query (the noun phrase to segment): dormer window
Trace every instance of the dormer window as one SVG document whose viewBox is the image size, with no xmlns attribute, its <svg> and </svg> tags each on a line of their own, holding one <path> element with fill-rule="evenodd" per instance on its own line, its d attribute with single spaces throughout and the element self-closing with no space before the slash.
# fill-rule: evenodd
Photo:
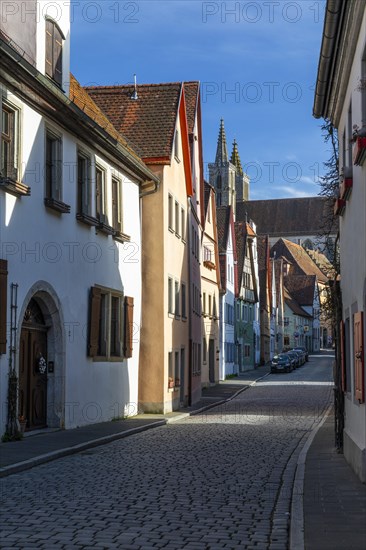
<svg viewBox="0 0 366 550">
<path fill-rule="evenodd" d="M 46 19 L 46 38 L 45 69 L 46 75 L 53 79 L 61 88 L 62 85 L 62 48 L 64 37 L 57 24 L 52 19 Z"/>
</svg>

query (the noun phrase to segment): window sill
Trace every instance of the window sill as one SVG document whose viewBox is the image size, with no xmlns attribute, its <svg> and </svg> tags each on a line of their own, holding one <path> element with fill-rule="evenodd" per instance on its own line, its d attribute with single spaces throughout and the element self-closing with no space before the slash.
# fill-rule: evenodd
<svg viewBox="0 0 366 550">
<path fill-rule="evenodd" d="M 180 319 L 184 322 L 187 322 L 187 316 L 182 316 L 182 319 Z"/>
<path fill-rule="evenodd" d="M 76 215 L 76 219 L 80 222 L 85 224 L 89 226 L 94 226 L 94 227 L 98 226 L 99 222 L 97 219 L 87 214 L 81 213 L 77 213 Z"/>
<path fill-rule="evenodd" d="M 107 235 L 114 235 L 115 231 L 115 230 L 113 227 L 106 224 L 98 220 L 97 219 L 98 223 L 96 227 L 96 232 L 99 233 L 99 232 L 103 233 Z"/>
<path fill-rule="evenodd" d="M 204 260 L 203 265 L 210 270 L 212 270 L 216 268 L 215 264 L 212 261 L 208 260 Z"/>
<path fill-rule="evenodd" d="M 175 233 L 174 229 L 172 227 L 168 226 L 168 230 L 172 233 Z"/>
<path fill-rule="evenodd" d="M 125 357 L 114 357 L 97 356 L 93 357 L 93 359 L 94 362 L 103 362 L 116 363 L 120 363 L 125 361 Z"/>
<path fill-rule="evenodd" d="M 30 196 L 31 192 L 31 188 L 23 183 L 7 178 L 0 177 L 0 188 L 3 188 L 5 191 L 18 197 L 26 196 Z"/>
<path fill-rule="evenodd" d="M 175 236 L 180 240 L 181 239 L 181 235 L 176 231 L 175 232 Z"/>
<path fill-rule="evenodd" d="M 60 213 L 70 213 L 71 207 L 65 203 L 61 201 L 51 198 L 44 198 L 44 203 L 47 208 L 54 210 Z"/>
<path fill-rule="evenodd" d="M 115 229 L 113 236 L 114 240 L 115 240 L 121 243 L 127 242 L 131 242 L 131 237 L 127 235 L 120 231 L 116 230 Z"/>
</svg>

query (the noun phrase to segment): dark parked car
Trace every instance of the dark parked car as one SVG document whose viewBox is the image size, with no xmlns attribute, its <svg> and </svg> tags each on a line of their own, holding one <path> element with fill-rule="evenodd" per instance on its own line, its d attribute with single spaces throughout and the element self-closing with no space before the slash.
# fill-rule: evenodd
<svg viewBox="0 0 366 550">
<path fill-rule="evenodd" d="M 286 354 L 287 355 L 290 357 L 293 367 L 294 368 L 298 368 L 300 365 L 300 360 L 298 354 L 294 352 L 291 350 L 292 351 L 287 351 Z"/>
<path fill-rule="evenodd" d="M 308 350 L 304 347 L 298 347 L 294 348 L 296 352 L 298 350 L 302 351 L 305 357 L 305 361 L 308 362 L 309 360 Z"/>
<path fill-rule="evenodd" d="M 299 366 L 302 366 L 305 362 L 305 356 L 302 350 L 296 349 L 292 349 L 291 352 L 296 353 L 298 356 L 299 362 Z"/>
<path fill-rule="evenodd" d="M 281 354 L 274 356 L 271 362 L 271 373 L 282 372 L 287 372 L 287 373 L 291 372 L 292 368 L 291 360 L 289 356 L 286 354 Z"/>
</svg>

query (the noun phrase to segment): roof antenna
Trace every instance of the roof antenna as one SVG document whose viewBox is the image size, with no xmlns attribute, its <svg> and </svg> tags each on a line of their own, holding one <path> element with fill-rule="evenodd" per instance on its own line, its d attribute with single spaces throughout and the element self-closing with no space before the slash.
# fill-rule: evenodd
<svg viewBox="0 0 366 550">
<path fill-rule="evenodd" d="M 137 87 L 136 74 L 134 74 L 134 91 L 131 96 L 131 99 L 134 100 L 138 100 Z"/>
</svg>

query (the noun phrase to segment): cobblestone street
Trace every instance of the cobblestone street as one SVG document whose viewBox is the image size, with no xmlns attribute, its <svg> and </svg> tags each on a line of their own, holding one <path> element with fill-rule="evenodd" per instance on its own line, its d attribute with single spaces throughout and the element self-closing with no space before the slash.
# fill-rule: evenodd
<svg viewBox="0 0 366 550">
<path fill-rule="evenodd" d="M 288 531 L 293 479 L 298 456 L 309 432 L 317 423 L 332 400 L 331 359 L 327 357 L 313 357 L 306 365 L 290 374 L 268 376 L 226 404 L 192 417 L 34 468 L 1 480 L 1 548 L 121 548 L 125 550 L 162 548 L 195 550 L 248 548 L 284 550 L 288 545 Z"/>
</svg>

